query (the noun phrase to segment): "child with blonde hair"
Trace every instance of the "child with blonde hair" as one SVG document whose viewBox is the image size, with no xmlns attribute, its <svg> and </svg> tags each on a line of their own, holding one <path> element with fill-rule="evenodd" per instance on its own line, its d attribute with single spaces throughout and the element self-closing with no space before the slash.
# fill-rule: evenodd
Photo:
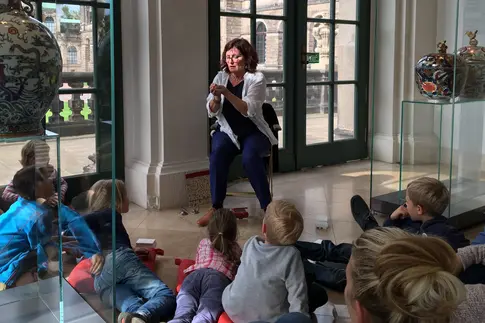
<svg viewBox="0 0 485 323">
<path fill-rule="evenodd" d="M 485 322 L 485 308 L 483 304 L 485 285 L 464 285 L 456 275 L 471 265 L 485 262 L 485 246 L 470 246 L 459 249 L 457 255 L 449 244 L 439 238 L 412 234 L 397 228 L 384 228 L 378 227 L 364 232 L 353 244 L 352 255 L 346 270 L 347 284 L 345 291 L 345 299 L 348 306 L 352 322 L 373 323 L 381 322 L 396 323 L 468 323 Z"/>
<path fill-rule="evenodd" d="M 172 316 L 175 310 L 176 303 L 174 294 L 149 268 L 144 265 L 132 248 L 129 236 L 123 224 L 121 213 L 129 212 L 129 201 L 124 182 L 120 180 L 100 180 L 93 185 L 89 193 L 89 209 L 91 213 L 83 216 L 85 220 L 100 242 L 103 252 L 106 256 L 106 260 L 100 275 L 95 277 L 94 286 L 102 301 L 110 306 L 115 306 L 121 313 L 118 318 L 118 323 L 137 323 L 158 322 L 166 320 Z M 112 238 L 113 224 L 115 227 L 115 245 L 112 244 Z M 112 293 L 116 293 L 116 304 L 112 304 Z M 113 286 L 113 273 L 115 273 L 117 283 Z M 111 200 L 114 189 L 115 201 Z M 115 264 L 113 268 L 113 257 L 115 257 Z M 115 219 L 113 223 L 113 214 Z"/>
<path fill-rule="evenodd" d="M 275 321 L 284 314 L 294 312 L 309 315 L 309 299 L 302 260 L 299 251 L 293 246 L 302 234 L 304 225 L 302 216 L 293 204 L 282 200 L 277 200 L 270 203 L 266 211 L 262 227 L 263 238 L 255 236 L 249 239 L 244 246 L 239 269 L 234 280 L 224 291 L 222 301 L 224 309 L 230 318 L 236 323 L 240 322 L 265 321 Z M 323 299 L 322 305 L 328 300 L 323 289 L 322 293 Z"/>
<path fill-rule="evenodd" d="M 201 241 L 197 250 L 196 260 L 195 264 L 186 269 L 184 273 L 189 274 L 184 280 L 177 298 L 177 307 L 174 319 L 169 323 L 212 322 L 216 322 L 223 311 L 221 298 L 224 290 L 235 277 L 240 262 L 241 248 L 237 242 L 238 234 L 236 218 L 230 210 L 226 209 L 218 209 L 214 213 L 208 224 L 208 237 Z"/>
<path fill-rule="evenodd" d="M 51 206 L 57 206 L 59 194 L 63 203 L 68 186 L 66 181 L 61 176 L 61 187 L 57 189 L 57 170 L 49 163 L 50 159 L 49 154 L 50 148 L 46 142 L 41 140 L 31 140 L 24 145 L 21 151 L 21 158 L 20 163 L 23 168 L 30 166 L 35 166 L 38 168 L 46 169 L 48 178 L 52 181 L 57 190 L 54 194 L 47 199 L 47 204 Z M 5 188 L 2 194 L 2 199 L 7 202 L 12 203 L 16 201 L 19 197 L 19 194 L 15 190 L 13 186 L 13 181 L 11 181 Z"/>
</svg>

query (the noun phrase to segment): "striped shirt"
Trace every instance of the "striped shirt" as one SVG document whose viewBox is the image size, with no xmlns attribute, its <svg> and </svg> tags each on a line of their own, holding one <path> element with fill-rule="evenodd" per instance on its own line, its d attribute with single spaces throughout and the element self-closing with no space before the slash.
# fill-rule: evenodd
<svg viewBox="0 0 485 323">
<path fill-rule="evenodd" d="M 2 195 L 2 199 L 7 202 L 12 202 L 10 203 L 16 202 L 19 197 L 19 196 L 15 191 L 12 180 L 5 188 Z M 57 178 L 58 174 L 57 170 L 51 165 L 49 164 L 48 163 L 47 168 L 50 174 L 49 179 L 53 180 L 54 184 L 57 185 Z M 60 180 L 61 180 L 61 184 L 60 193 L 61 201 L 64 201 L 65 196 L 68 186 L 67 182 L 61 177 Z"/>
<path fill-rule="evenodd" d="M 205 268 L 217 270 L 226 276 L 231 280 L 234 280 L 238 267 L 238 263 L 231 262 L 227 260 L 223 254 L 219 251 L 213 248 L 210 240 L 208 238 L 201 240 L 201 241 L 198 247 L 196 257 L 195 264 L 187 268 L 183 273 L 188 274 L 196 270 Z M 237 252 L 240 256 L 242 252 L 240 247 L 236 244 Z"/>
</svg>

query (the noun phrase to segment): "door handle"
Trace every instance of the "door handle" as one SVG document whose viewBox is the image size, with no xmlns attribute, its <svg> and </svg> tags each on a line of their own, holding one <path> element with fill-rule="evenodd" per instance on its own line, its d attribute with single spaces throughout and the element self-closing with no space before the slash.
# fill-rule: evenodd
<svg viewBox="0 0 485 323">
<path fill-rule="evenodd" d="M 302 68 L 306 68 L 307 63 L 308 65 L 307 55 L 308 53 L 306 51 L 306 44 L 303 44 L 301 47 L 301 59 Z"/>
</svg>

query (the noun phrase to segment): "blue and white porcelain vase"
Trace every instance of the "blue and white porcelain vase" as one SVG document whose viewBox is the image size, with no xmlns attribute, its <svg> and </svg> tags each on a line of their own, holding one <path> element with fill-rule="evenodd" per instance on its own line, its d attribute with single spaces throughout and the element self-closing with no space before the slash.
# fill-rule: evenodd
<svg viewBox="0 0 485 323">
<path fill-rule="evenodd" d="M 58 92 L 62 67 L 62 60 L 60 48 L 51 31 L 41 23 L 27 14 L 27 12 L 32 12 L 32 6 L 29 1 L 22 1 L 28 5 L 25 9 L 20 0 L 0 0 L 0 133 L 0 137 L 16 137 L 43 134 L 43 128 L 41 122 Z"/>
</svg>

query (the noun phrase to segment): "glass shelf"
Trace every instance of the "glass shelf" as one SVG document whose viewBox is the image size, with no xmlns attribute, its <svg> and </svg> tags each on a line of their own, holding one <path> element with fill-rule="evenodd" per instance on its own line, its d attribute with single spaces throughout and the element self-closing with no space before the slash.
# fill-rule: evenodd
<svg viewBox="0 0 485 323">
<path fill-rule="evenodd" d="M 424 100 L 426 99 L 420 100 L 404 100 L 402 101 L 402 105 L 407 104 L 412 104 L 433 105 L 444 105 L 442 106 L 448 105 L 467 104 L 485 102 L 485 99 L 480 100 L 462 99 L 458 98 L 457 97 L 453 103 L 453 100 L 450 100 L 450 102 L 435 102 Z"/>
<path fill-rule="evenodd" d="M 54 140 L 59 138 L 59 135 L 46 129 L 45 134 L 41 135 L 24 136 L 18 137 L 0 137 L 0 143 L 10 143 L 23 142 L 33 140 Z"/>
</svg>

